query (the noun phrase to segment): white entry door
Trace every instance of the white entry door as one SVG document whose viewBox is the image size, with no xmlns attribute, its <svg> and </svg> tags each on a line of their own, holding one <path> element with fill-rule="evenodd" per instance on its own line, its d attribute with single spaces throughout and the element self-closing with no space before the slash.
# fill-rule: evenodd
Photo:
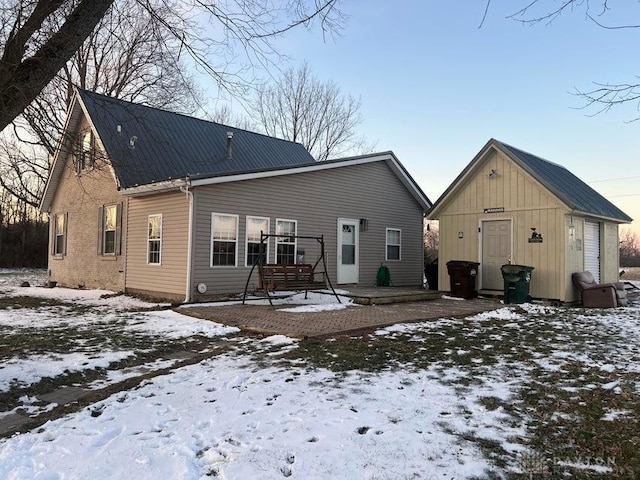
<svg viewBox="0 0 640 480">
<path fill-rule="evenodd" d="M 482 221 L 482 257 L 481 261 L 482 279 L 481 288 L 487 290 L 503 290 L 504 284 L 502 275 L 501 266 L 509 262 L 511 254 L 511 220 Z"/>
<path fill-rule="evenodd" d="M 352 219 L 338 219 L 337 244 L 337 284 L 357 284 L 359 280 L 359 244 L 359 221 Z"/>
</svg>

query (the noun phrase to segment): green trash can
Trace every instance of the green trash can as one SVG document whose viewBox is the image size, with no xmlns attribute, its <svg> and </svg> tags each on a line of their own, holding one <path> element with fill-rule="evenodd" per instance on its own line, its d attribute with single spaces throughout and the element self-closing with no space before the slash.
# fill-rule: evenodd
<svg viewBox="0 0 640 480">
<path fill-rule="evenodd" d="M 460 298 L 469 299 L 477 297 L 476 280 L 479 264 L 478 262 L 456 260 L 452 260 L 446 263 L 450 280 L 450 292 L 451 296 Z"/>
<path fill-rule="evenodd" d="M 534 267 L 521 265 L 508 264 L 501 267 L 504 283 L 504 304 L 518 304 L 525 303 L 531 300 L 529 293 L 529 287 L 531 280 L 531 273 Z"/>
</svg>

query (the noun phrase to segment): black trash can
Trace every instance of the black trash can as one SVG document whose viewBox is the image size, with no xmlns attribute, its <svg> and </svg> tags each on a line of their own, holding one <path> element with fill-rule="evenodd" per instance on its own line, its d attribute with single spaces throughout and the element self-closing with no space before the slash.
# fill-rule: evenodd
<svg viewBox="0 0 640 480">
<path fill-rule="evenodd" d="M 453 260 L 446 263 L 450 280 L 450 284 L 451 296 L 460 298 L 471 299 L 477 297 L 476 281 L 479 263 L 475 262 L 458 260 Z"/>
<path fill-rule="evenodd" d="M 529 287 L 531 280 L 531 273 L 534 267 L 521 265 L 508 264 L 501 267 L 504 283 L 504 304 L 519 304 L 527 302 L 531 300 L 529 293 Z"/>
</svg>

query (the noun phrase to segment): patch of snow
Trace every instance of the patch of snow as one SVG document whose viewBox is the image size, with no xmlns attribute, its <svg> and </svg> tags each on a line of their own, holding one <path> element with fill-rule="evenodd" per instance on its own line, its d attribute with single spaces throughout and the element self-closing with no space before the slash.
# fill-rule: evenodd
<svg viewBox="0 0 640 480">
<path fill-rule="evenodd" d="M 442 295 L 441 297 L 442 299 L 460 301 L 465 301 L 465 299 L 464 298 L 449 296 L 451 295 Z"/>
<path fill-rule="evenodd" d="M 174 359 L 165 360 L 163 359 L 159 359 L 152 362 L 125 368 L 120 370 L 110 370 L 106 372 L 106 377 L 103 379 L 97 380 L 88 384 L 87 388 L 92 389 L 100 389 L 113 384 L 121 382 L 127 379 L 143 375 L 150 372 L 168 368 L 176 364 L 178 360 Z"/>
<path fill-rule="evenodd" d="M 143 332 L 147 334 L 160 335 L 170 338 L 182 338 L 197 335 L 212 337 L 222 336 L 241 331 L 236 327 L 230 327 L 211 321 L 196 318 L 170 310 L 160 310 L 162 311 L 140 312 L 132 315 L 124 328 L 127 331 Z"/>
<path fill-rule="evenodd" d="M 350 305 L 344 304 L 333 303 L 331 304 L 309 305 L 305 305 L 294 307 L 279 309 L 277 310 L 282 312 L 305 313 L 315 313 L 327 311 L 334 311 L 346 309 Z"/>
<path fill-rule="evenodd" d="M 597 473 L 604 474 L 612 473 L 613 469 L 608 466 L 595 463 L 578 462 L 566 461 L 558 461 L 556 465 L 563 467 L 569 467 L 570 469 L 583 470 L 590 470 Z"/>
<path fill-rule="evenodd" d="M 117 362 L 134 355 L 133 351 L 99 351 L 89 354 L 82 352 L 64 354 L 60 353 L 55 353 L 44 355 L 33 355 L 27 358 L 12 358 L 0 364 L 0 391 L 7 391 L 14 386 L 25 386 L 39 381 L 44 378 L 55 377 L 66 371 L 74 372 L 98 368 L 106 368 L 111 362 Z"/>
<path fill-rule="evenodd" d="M 299 309 L 301 310 L 281 309 L 284 311 L 303 311 L 307 312 L 329 310 L 338 310 L 350 306 L 356 306 L 350 297 L 341 296 L 348 291 L 336 290 L 341 303 L 339 303 L 331 291 L 321 290 L 323 291 L 313 291 L 307 292 L 307 297 L 305 300 L 305 292 L 293 291 L 289 292 L 285 291 L 279 291 L 271 297 L 273 305 L 304 305 L 314 308 L 309 310 Z M 210 307 L 236 305 L 242 304 L 242 299 L 235 300 L 186 304 L 179 307 L 184 309 L 202 307 Z M 247 303 L 251 305 L 270 305 L 269 300 L 264 297 L 252 297 L 247 297 Z"/>
<path fill-rule="evenodd" d="M 374 335 L 381 336 L 399 334 L 405 334 L 422 331 L 426 331 L 449 325 L 458 325 L 462 324 L 462 321 L 454 319 L 441 319 L 437 320 L 430 320 L 425 322 L 407 323 L 398 323 L 379 329 L 374 332 Z"/>
<path fill-rule="evenodd" d="M 296 339 L 282 335 L 271 335 L 260 340 L 260 343 L 267 344 L 274 346 L 290 345 L 295 344 L 299 341 Z"/>
<path fill-rule="evenodd" d="M 484 312 L 468 317 L 469 320 L 486 320 L 490 319 L 509 320 L 519 320 L 523 319 L 523 315 L 517 312 L 513 307 L 504 307 L 495 310 Z"/>
<path fill-rule="evenodd" d="M 39 287 L 15 287 L 10 294 L 13 296 L 30 296 L 51 299 L 88 306 L 98 306 L 114 308 L 118 310 L 144 309 L 158 307 L 167 307 L 171 304 L 165 303 L 156 303 L 144 301 L 136 298 L 106 290 L 94 289 L 85 290 L 57 287 L 53 288 Z"/>
<path fill-rule="evenodd" d="M 501 409 L 491 411 L 479 405 L 475 395 L 459 396 L 453 385 L 447 386 L 423 372 L 409 373 L 384 372 L 363 376 L 357 374 L 337 375 L 328 371 L 299 369 L 292 375 L 292 368 L 245 368 L 253 365 L 245 357 L 223 356 L 156 378 L 135 390 L 113 396 L 78 413 L 48 423 L 36 431 L 0 440 L 0 478 L 92 478 L 98 476 L 103 479 L 135 478 L 141 480 L 163 478 L 244 478 L 277 479 L 293 475 L 297 478 L 372 478 L 383 472 L 393 478 L 429 477 L 435 471 L 448 478 L 470 478 L 493 468 L 475 443 L 461 439 L 459 434 L 464 433 L 513 446 L 513 439 L 521 434 Z"/>
<path fill-rule="evenodd" d="M 631 416 L 633 412 L 629 410 L 611 410 L 606 413 L 605 413 L 601 419 L 601 420 L 608 421 L 613 421 L 618 419 L 622 417 L 626 417 Z"/>
</svg>

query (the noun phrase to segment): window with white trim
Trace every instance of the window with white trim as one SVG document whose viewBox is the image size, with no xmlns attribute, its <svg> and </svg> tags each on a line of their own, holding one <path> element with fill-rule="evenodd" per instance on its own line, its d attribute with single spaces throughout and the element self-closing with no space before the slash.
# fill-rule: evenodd
<svg viewBox="0 0 640 480">
<path fill-rule="evenodd" d="M 401 230 L 393 228 L 386 228 L 386 260 L 401 260 Z"/>
<path fill-rule="evenodd" d="M 211 251 L 211 267 L 220 266 L 237 266 L 237 249 L 238 227 L 238 215 L 212 213 Z"/>
<path fill-rule="evenodd" d="M 121 204 L 114 204 L 112 205 L 107 205 L 100 208 L 100 224 L 101 228 L 100 235 L 100 243 L 99 254 L 104 255 L 115 255 L 119 254 L 120 235 L 121 223 L 120 219 L 121 213 Z"/>
<path fill-rule="evenodd" d="M 161 265 L 162 238 L 162 222 L 163 218 L 161 214 L 148 215 L 148 248 L 147 263 L 151 265 Z"/>
<path fill-rule="evenodd" d="M 293 220 L 276 219 L 276 235 L 284 235 L 284 237 L 276 237 L 276 264 L 283 265 L 296 264 L 296 256 L 297 240 L 294 238 L 297 233 L 297 221 Z"/>
<path fill-rule="evenodd" d="M 95 161 L 95 141 L 92 132 L 89 130 L 82 133 L 78 143 L 77 151 L 76 166 L 77 172 L 80 173 L 81 171 L 93 168 Z"/>
<path fill-rule="evenodd" d="M 245 266 L 250 267 L 256 262 L 260 254 L 260 247 L 261 233 L 268 234 L 270 226 L 270 219 L 266 217 L 248 216 L 246 218 L 246 247 Z M 269 254 L 268 239 L 265 243 L 265 256 L 262 260 L 266 263 L 268 263 Z"/>
<path fill-rule="evenodd" d="M 55 214 L 54 221 L 54 237 L 53 254 L 60 256 L 66 254 L 66 248 L 67 214 L 65 213 Z"/>
</svg>

